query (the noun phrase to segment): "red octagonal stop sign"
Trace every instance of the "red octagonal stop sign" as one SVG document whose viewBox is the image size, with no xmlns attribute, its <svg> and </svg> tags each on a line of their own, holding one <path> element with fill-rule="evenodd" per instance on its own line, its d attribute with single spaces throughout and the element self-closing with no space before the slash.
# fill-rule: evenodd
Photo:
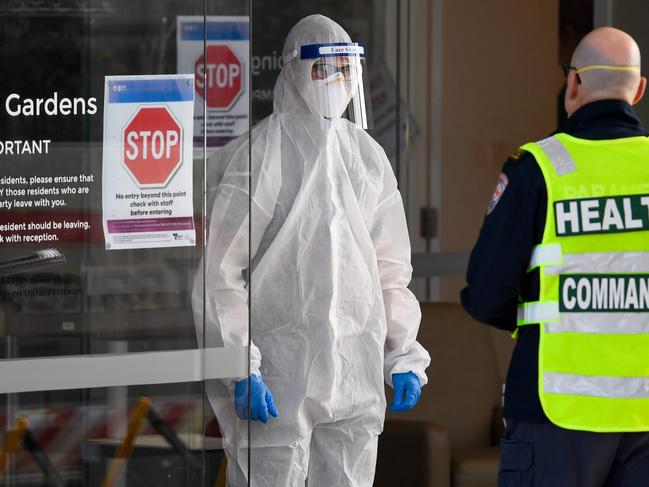
<svg viewBox="0 0 649 487">
<path fill-rule="evenodd" d="M 202 99 L 205 87 L 207 98 L 206 103 L 208 108 L 229 109 L 243 92 L 243 70 L 241 62 L 228 45 L 209 45 L 206 49 L 206 61 L 203 54 L 198 58 L 195 64 L 195 91 Z"/>
<path fill-rule="evenodd" d="M 122 134 L 122 162 L 137 183 L 141 187 L 163 187 L 167 184 L 182 162 L 182 127 L 166 107 L 141 107 L 123 129 Z"/>
</svg>

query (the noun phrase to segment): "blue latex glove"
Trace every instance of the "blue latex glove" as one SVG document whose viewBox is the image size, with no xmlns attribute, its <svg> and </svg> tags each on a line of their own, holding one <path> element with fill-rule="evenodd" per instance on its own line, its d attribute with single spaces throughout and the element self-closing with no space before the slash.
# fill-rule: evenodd
<svg viewBox="0 0 649 487">
<path fill-rule="evenodd" d="M 274 417 L 278 417 L 278 413 L 271 391 L 258 375 L 253 374 L 251 377 L 251 383 L 250 388 L 251 392 L 250 411 L 252 420 L 267 423 L 269 419 L 269 414 Z M 234 401 L 236 413 L 240 419 L 248 419 L 248 378 L 236 382 L 235 387 L 235 396 Z"/>
<path fill-rule="evenodd" d="M 392 374 L 392 380 L 394 388 L 394 398 L 389 407 L 392 412 L 402 412 L 413 408 L 417 403 L 421 394 L 421 387 L 419 379 L 412 371 L 405 373 L 400 373 Z"/>
</svg>

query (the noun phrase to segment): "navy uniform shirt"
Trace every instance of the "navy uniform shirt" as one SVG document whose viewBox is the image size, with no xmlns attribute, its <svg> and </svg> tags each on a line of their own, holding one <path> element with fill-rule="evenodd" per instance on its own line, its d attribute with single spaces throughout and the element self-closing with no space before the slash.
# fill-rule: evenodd
<svg viewBox="0 0 649 487">
<path fill-rule="evenodd" d="M 533 248 L 541 242 L 546 218 L 547 191 L 542 173 L 532 154 L 524 152 L 511 156 L 504 165 L 498 187 L 499 201 L 496 194 L 490 205 L 491 211 L 485 218 L 470 259 L 466 280 L 468 285 L 461 292 L 461 301 L 464 308 L 476 320 L 507 331 L 515 331 L 517 306 L 522 301 L 536 301 L 539 297 L 539 280 L 538 269 L 528 275 L 527 270 Z M 521 327 L 509 367 L 505 392 L 504 417 L 521 421 L 549 421 L 542 409 L 538 395 L 538 361 L 539 325 Z M 617 99 L 592 102 L 580 108 L 567 120 L 560 131 L 579 138 L 597 140 L 648 135 L 630 105 Z"/>
</svg>

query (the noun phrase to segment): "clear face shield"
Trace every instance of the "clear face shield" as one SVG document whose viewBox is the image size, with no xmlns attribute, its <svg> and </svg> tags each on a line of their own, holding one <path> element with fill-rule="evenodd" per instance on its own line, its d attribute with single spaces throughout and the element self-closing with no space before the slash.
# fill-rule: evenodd
<svg viewBox="0 0 649 487">
<path fill-rule="evenodd" d="M 372 128 L 371 107 L 369 93 L 369 85 L 366 73 L 365 50 L 364 46 L 354 43 L 330 43 L 306 45 L 301 48 L 300 59 L 311 64 L 309 74 L 312 84 L 313 98 L 319 114 L 328 119 L 334 119 L 344 117 L 364 129 Z"/>
</svg>

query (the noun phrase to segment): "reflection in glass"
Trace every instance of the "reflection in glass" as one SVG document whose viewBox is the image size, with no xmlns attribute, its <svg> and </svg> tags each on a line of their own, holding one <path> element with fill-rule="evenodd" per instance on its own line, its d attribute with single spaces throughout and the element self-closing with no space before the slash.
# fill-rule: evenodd
<svg viewBox="0 0 649 487">
<path fill-rule="evenodd" d="M 66 2 L 2 2 L 0 10 L 0 125 L 2 129 L 0 160 L 0 320 L 0 421 L 5 431 L 3 441 L 23 431 L 0 476 L 1 485 L 57 485 L 60 478 L 67 486 L 102 485 L 127 432 L 139 404 L 150 404 L 145 414 L 139 414 L 138 430 L 127 461 L 115 485 L 212 485 L 222 462 L 217 427 L 211 414 L 205 415 L 199 351 L 192 317 L 191 290 L 192 274 L 202 256 L 203 245 L 106 251 L 102 226 L 102 153 L 105 76 L 176 74 L 176 17 L 205 15 L 204 1 L 78 0 Z M 200 152 L 187 162 L 193 181 L 193 219 L 198 233 L 202 232 L 204 156 Z M 90 373 L 89 357 L 114 361 L 90 384 L 79 385 L 78 381 Z M 129 378 L 122 368 L 133 359 L 140 363 L 132 369 L 131 377 L 157 376 L 155 383 L 131 381 L 116 383 L 116 378 Z M 54 364 L 40 374 L 21 370 L 10 377 L 7 373 L 15 364 Z M 177 352 L 161 365 L 148 372 L 149 354 Z M 173 382 L 179 370 L 189 370 L 198 363 L 192 380 Z M 43 362 L 50 357 L 64 362 Z M 28 145 L 13 141 L 34 141 Z"/>
</svg>

